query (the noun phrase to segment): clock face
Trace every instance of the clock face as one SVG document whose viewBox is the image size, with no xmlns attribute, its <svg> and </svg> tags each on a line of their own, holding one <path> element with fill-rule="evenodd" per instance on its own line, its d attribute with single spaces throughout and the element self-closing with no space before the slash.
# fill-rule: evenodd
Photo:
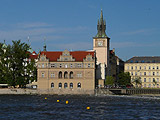
<svg viewBox="0 0 160 120">
<path fill-rule="evenodd" d="M 98 41 L 98 46 L 103 46 L 103 41 Z"/>
</svg>

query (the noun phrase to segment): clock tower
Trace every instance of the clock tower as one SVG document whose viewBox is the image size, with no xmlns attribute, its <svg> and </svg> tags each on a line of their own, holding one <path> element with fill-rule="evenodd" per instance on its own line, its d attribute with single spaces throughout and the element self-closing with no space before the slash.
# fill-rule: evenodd
<svg viewBox="0 0 160 120">
<path fill-rule="evenodd" d="M 109 45 L 110 45 L 109 43 L 110 39 L 106 34 L 105 29 L 106 31 L 106 22 L 103 18 L 103 13 L 101 9 L 100 21 L 98 18 L 98 21 L 97 28 L 98 32 L 97 34 L 94 38 L 93 36 L 93 50 L 95 50 L 96 54 L 96 60 L 97 58 L 96 66 L 97 64 L 96 75 L 96 79 L 104 79 L 105 81 L 105 76 L 108 75 L 109 75 L 109 48 L 110 50 Z"/>
</svg>

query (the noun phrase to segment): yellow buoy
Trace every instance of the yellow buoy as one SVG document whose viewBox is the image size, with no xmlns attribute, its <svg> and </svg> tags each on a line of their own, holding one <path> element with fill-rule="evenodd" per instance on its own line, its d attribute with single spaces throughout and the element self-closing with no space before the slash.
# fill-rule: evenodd
<svg viewBox="0 0 160 120">
<path fill-rule="evenodd" d="M 66 101 L 66 104 L 68 104 L 68 101 Z"/>
<path fill-rule="evenodd" d="M 59 100 L 56 101 L 59 102 Z"/>
<path fill-rule="evenodd" d="M 46 96 L 45 99 L 47 99 Z"/>
<path fill-rule="evenodd" d="M 89 107 L 85 108 L 88 110 L 91 108 Z"/>
</svg>

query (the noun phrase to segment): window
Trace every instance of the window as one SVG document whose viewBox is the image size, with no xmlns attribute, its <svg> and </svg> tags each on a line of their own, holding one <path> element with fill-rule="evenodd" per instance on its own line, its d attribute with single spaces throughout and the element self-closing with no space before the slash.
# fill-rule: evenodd
<svg viewBox="0 0 160 120">
<path fill-rule="evenodd" d="M 151 75 L 150 71 L 149 73 L 149 77 Z"/>
<path fill-rule="evenodd" d="M 138 63 L 138 61 L 135 62 Z"/>
<path fill-rule="evenodd" d="M 133 70 L 133 66 L 131 66 L 132 71 Z"/>
<path fill-rule="evenodd" d="M 144 66 L 144 69 L 146 69 L 146 66 Z"/>
<path fill-rule="evenodd" d="M 155 69 L 154 65 L 153 68 L 154 69 Z"/>
<path fill-rule="evenodd" d="M 62 78 L 62 72 L 60 71 L 58 75 L 58 78 Z"/>
<path fill-rule="evenodd" d="M 144 72 L 144 75 L 146 75 L 146 72 Z"/>
<path fill-rule="evenodd" d="M 44 68 L 44 64 L 42 62 L 42 68 Z"/>
<path fill-rule="evenodd" d="M 144 63 L 146 61 L 143 60 L 140 62 Z"/>
<path fill-rule="evenodd" d="M 54 68 L 55 66 L 55 64 L 51 64 L 51 68 Z"/>
<path fill-rule="evenodd" d="M 68 72 L 66 70 L 64 73 L 64 78 L 67 79 L 68 77 Z"/>
<path fill-rule="evenodd" d="M 128 71 L 129 70 L 129 66 L 127 66 Z"/>
<path fill-rule="evenodd" d="M 159 84 L 157 84 L 157 88 L 159 88 Z"/>
<path fill-rule="evenodd" d="M 83 77 L 82 76 L 82 73 L 78 73 L 77 76 L 79 78 Z"/>
<path fill-rule="evenodd" d="M 133 63 L 133 60 L 131 60 L 130 63 Z"/>
<path fill-rule="evenodd" d="M 157 82 L 159 82 L 159 78 L 157 78 Z"/>
<path fill-rule="evenodd" d="M 53 73 L 51 73 L 51 78 L 54 78 L 55 76 L 55 74 Z"/>
<path fill-rule="evenodd" d="M 135 66 L 135 70 L 137 70 L 137 66 Z"/>
<path fill-rule="evenodd" d="M 146 87 L 146 84 L 144 84 L 144 87 Z"/>
<path fill-rule="evenodd" d="M 133 72 L 131 72 L 132 77 L 133 76 Z"/>
<path fill-rule="evenodd" d="M 73 66 L 73 64 L 70 64 L 71 69 Z"/>
<path fill-rule="evenodd" d="M 67 88 L 68 86 L 68 84 L 66 83 L 64 83 L 64 88 Z"/>
<path fill-rule="evenodd" d="M 137 76 L 137 72 L 135 72 L 135 76 Z"/>
<path fill-rule="evenodd" d="M 151 85 L 150 83 L 148 87 L 149 87 L 150 89 Z"/>
<path fill-rule="evenodd" d="M 60 64 L 59 66 L 61 69 L 62 65 L 62 64 Z"/>
<path fill-rule="evenodd" d="M 65 68 L 69 67 L 67 66 L 69 65 L 65 64 Z"/>
<path fill-rule="evenodd" d="M 158 65 L 157 68 L 158 69 L 159 69 Z"/>
<path fill-rule="evenodd" d="M 157 72 L 157 76 L 159 76 L 159 72 Z"/>
<path fill-rule="evenodd" d="M 140 73 L 140 77 L 142 75 L 141 71 Z"/>
<path fill-rule="evenodd" d="M 153 77 L 155 74 L 155 72 L 153 72 Z"/>
<path fill-rule="evenodd" d="M 73 79 L 73 72 L 71 70 L 70 75 L 70 79 Z"/>
<path fill-rule="evenodd" d="M 149 68 L 150 69 L 151 69 L 150 65 Z"/>
<path fill-rule="evenodd" d="M 77 64 L 77 67 L 80 68 L 81 66 L 81 64 Z"/>
<path fill-rule="evenodd" d="M 54 88 L 54 83 L 51 83 L 51 88 Z"/>
<path fill-rule="evenodd" d="M 70 83 L 70 88 L 73 88 L 73 83 Z"/>
<path fill-rule="evenodd" d="M 139 68 L 141 71 L 141 66 Z"/>
<path fill-rule="evenodd" d="M 81 88 L 81 83 L 78 83 L 77 86 L 79 88 Z"/>
<path fill-rule="evenodd" d="M 42 73 L 41 76 L 44 77 L 44 75 L 46 74 Z"/>
<path fill-rule="evenodd" d="M 146 82 L 146 78 L 144 78 L 144 82 Z"/>
<path fill-rule="evenodd" d="M 62 83 L 59 83 L 59 88 L 62 88 Z"/>
<path fill-rule="evenodd" d="M 149 82 L 151 82 L 151 78 L 149 78 Z"/>
<path fill-rule="evenodd" d="M 88 68 L 90 68 L 90 64 L 88 64 Z"/>
<path fill-rule="evenodd" d="M 153 82 L 156 82 L 155 79 L 156 78 L 153 78 Z"/>
</svg>

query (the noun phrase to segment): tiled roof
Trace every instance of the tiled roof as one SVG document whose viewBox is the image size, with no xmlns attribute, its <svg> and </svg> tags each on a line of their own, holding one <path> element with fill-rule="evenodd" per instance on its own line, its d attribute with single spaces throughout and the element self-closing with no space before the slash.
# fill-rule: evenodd
<svg viewBox="0 0 160 120">
<path fill-rule="evenodd" d="M 145 56 L 139 57 L 135 56 L 137 57 L 133 57 L 126 61 L 126 63 L 160 63 L 160 56 Z"/>
<path fill-rule="evenodd" d="M 69 55 L 73 55 L 72 56 L 75 60 L 76 61 L 83 61 L 84 58 L 86 58 L 86 56 L 90 54 L 90 56 L 91 54 L 93 58 L 94 56 L 94 51 L 74 51 L 69 53 L 71 54 Z M 47 56 L 46 57 L 50 60 L 48 61 L 58 61 L 56 60 L 60 58 L 60 54 L 61 56 L 63 52 L 61 51 L 45 51 L 47 52 L 43 51 L 42 50 L 41 55 L 43 54 Z"/>
</svg>

